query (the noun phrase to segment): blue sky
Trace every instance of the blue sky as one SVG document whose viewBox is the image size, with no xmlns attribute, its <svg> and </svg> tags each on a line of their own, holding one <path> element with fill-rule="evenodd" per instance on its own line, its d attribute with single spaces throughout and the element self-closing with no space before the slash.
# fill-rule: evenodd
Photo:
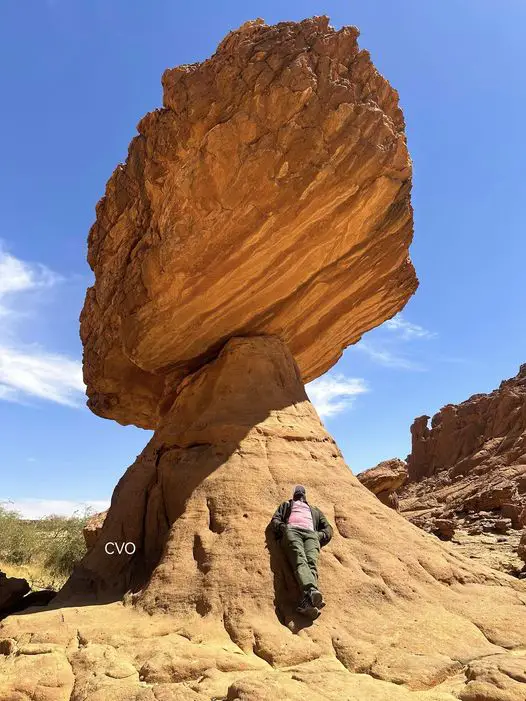
<svg viewBox="0 0 526 701">
<path fill-rule="evenodd" d="M 359 345 L 348 350 L 339 364 L 310 391 L 354 472 L 409 451 L 409 426 L 415 417 L 496 387 L 502 379 L 514 375 L 526 358 L 524 262 L 526 258 L 523 212 L 526 195 L 524 130 L 526 47 L 524 36 L 526 6 L 522 0 L 450 0 L 444 3 L 384 0 L 316 2 L 310 0 L 177 3 L 172 0 L 27 0 L 3 0 L 0 7 L 0 54 L 3 67 L 1 125 L 2 143 L 0 251 L 0 500 L 11 500 L 27 515 L 71 510 L 77 502 L 93 502 L 96 509 L 104 505 L 119 477 L 147 442 L 150 433 L 97 418 L 83 407 L 78 316 L 92 275 L 85 261 L 87 232 L 94 218 L 94 208 L 115 165 L 123 160 L 140 117 L 161 104 L 160 78 L 164 68 L 207 58 L 227 32 L 250 18 L 262 17 L 269 23 L 327 13 L 334 25 L 355 24 L 361 29 L 361 46 L 369 50 L 378 68 L 400 92 L 414 168 L 415 237 L 411 252 L 421 284 L 417 293 L 397 320 L 368 334 Z"/>
</svg>

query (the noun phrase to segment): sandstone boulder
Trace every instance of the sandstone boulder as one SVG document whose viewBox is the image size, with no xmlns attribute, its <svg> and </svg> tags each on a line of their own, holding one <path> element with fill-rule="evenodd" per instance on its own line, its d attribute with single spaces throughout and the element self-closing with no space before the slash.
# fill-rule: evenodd
<svg viewBox="0 0 526 701">
<path fill-rule="evenodd" d="M 267 334 L 281 336 L 293 353 L 305 383 L 334 366 L 344 348 L 400 310 L 418 286 L 407 252 L 412 238 L 411 169 L 397 93 L 375 69 L 367 52 L 358 49 L 356 28 L 332 29 L 323 16 L 296 23 L 286 22 L 270 27 L 260 20 L 248 23 L 226 37 L 212 57 L 202 63 L 171 68 L 163 76 L 164 106 L 141 119 L 125 163 L 116 169 L 97 208 L 97 219 L 89 236 L 89 262 L 95 274 L 95 285 L 88 291 L 81 319 L 85 376 L 90 408 L 98 415 L 154 429 L 182 379 L 215 356 L 229 337 Z"/>
<path fill-rule="evenodd" d="M 518 554 L 522 561 L 523 560 L 526 564 L 526 530 L 522 533 L 518 548 Z"/>
<path fill-rule="evenodd" d="M 375 467 L 364 471 L 358 474 L 357 477 L 361 483 L 377 496 L 380 501 L 386 505 L 396 510 L 399 508 L 399 500 L 396 491 L 403 485 L 407 478 L 407 466 L 404 460 L 397 459 L 393 459 L 382 462 Z"/>
<path fill-rule="evenodd" d="M 447 540 L 449 540 L 454 536 L 455 532 L 455 524 L 453 520 L 444 518 L 434 519 L 432 526 L 432 532 Z"/>
</svg>

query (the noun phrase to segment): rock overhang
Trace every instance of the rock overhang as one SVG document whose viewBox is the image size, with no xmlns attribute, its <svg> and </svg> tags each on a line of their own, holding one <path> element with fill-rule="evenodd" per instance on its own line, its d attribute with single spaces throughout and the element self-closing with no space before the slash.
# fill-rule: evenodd
<svg viewBox="0 0 526 701">
<path fill-rule="evenodd" d="M 407 253 L 412 238 L 411 167 L 397 93 L 374 67 L 367 52 L 359 50 L 354 26 L 334 30 L 323 16 L 297 23 L 285 22 L 271 27 L 256 19 L 228 35 L 208 61 L 167 70 L 163 76 L 164 106 L 142 118 L 125 163 L 116 169 L 97 208 L 97 219 L 90 232 L 88 257 L 96 282 L 88 291 L 81 319 L 85 377 L 91 410 L 104 417 L 155 429 L 164 404 L 182 379 L 215 357 L 231 336 L 277 335 L 289 345 L 306 383 L 334 366 L 346 346 L 357 342 L 363 334 L 397 313 L 416 289 L 417 279 Z"/>
</svg>

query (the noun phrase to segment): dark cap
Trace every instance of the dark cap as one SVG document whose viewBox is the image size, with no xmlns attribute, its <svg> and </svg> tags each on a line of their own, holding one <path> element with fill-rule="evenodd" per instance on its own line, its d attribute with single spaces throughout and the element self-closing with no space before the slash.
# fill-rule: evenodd
<svg viewBox="0 0 526 701">
<path fill-rule="evenodd" d="M 293 496 L 300 495 L 305 496 L 306 492 L 306 490 L 304 486 L 300 484 L 296 485 L 295 486 L 293 492 Z"/>
</svg>

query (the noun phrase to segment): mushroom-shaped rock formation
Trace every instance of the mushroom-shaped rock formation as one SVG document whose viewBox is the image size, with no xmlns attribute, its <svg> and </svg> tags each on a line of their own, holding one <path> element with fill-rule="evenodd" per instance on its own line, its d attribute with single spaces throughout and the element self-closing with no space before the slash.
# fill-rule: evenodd
<svg viewBox="0 0 526 701">
<path fill-rule="evenodd" d="M 335 365 L 344 348 L 400 310 L 418 285 L 407 251 L 412 237 L 411 170 L 398 96 L 357 45 L 358 30 L 349 26 L 335 32 L 324 17 L 298 23 L 283 23 L 269 28 L 261 21 L 250 22 L 228 35 L 208 61 L 167 70 L 163 77 L 164 107 L 141 119 L 126 162 L 115 170 L 97 207 L 97 220 L 90 232 L 88 257 L 97 282 L 88 292 L 80 323 L 90 408 L 101 416 L 154 429 L 181 379 L 215 357 L 231 336 L 277 335 L 287 343 L 306 383 Z"/>
<path fill-rule="evenodd" d="M 53 603 L 53 610 L 7 619 L 0 630 L 0 688 L 0 699 L 175 701 L 365 700 L 370 701 L 513 701 L 525 698 L 526 584 L 462 558 L 382 504 L 352 474 L 305 394 L 304 383 L 332 365 L 345 345 L 401 308 L 416 284 L 406 253 L 411 234 L 408 157 L 395 93 L 356 46 L 356 29 L 332 30 L 324 17 L 272 27 L 251 22 L 227 37 L 210 61 L 165 73 L 165 109 L 144 119 L 126 165 L 113 176 L 90 238 L 90 259 L 97 275 L 81 320 L 90 406 L 102 415 L 157 428 L 152 440 L 118 483 L 99 537 Z M 327 604 L 314 624 L 295 612 L 298 592 L 283 554 L 267 527 L 272 513 L 297 481 L 306 485 L 310 502 L 322 508 L 336 530 L 320 558 L 320 581 Z M 134 543 L 135 549 L 108 556 L 105 543 Z"/>
</svg>

